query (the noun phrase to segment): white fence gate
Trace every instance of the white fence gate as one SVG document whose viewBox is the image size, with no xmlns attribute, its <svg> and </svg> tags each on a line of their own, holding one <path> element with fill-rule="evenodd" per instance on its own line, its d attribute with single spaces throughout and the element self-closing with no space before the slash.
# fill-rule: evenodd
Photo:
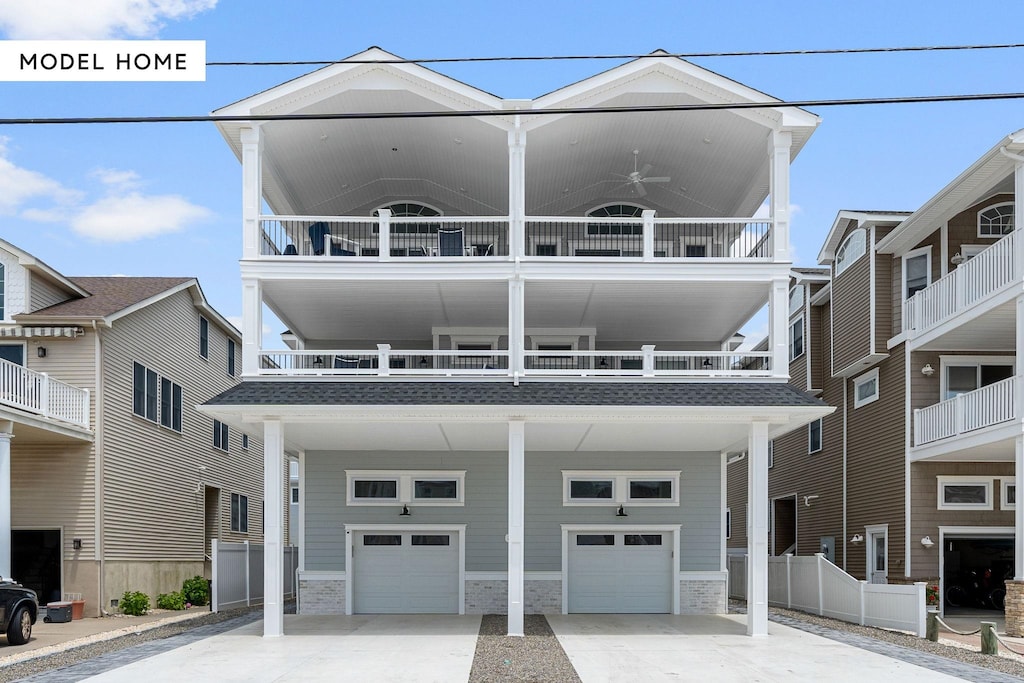
<svg viewBox="0 0 1024 683">
<path fill-rule="evenodd" d="M 263 600 L 264 578 L 264 546 L 259 544 L 223 542 L 213 539 L 212 544 L 212 576 L 211 610 L 215 612 L 224 610 L 261 604 Z M 295 577 L 298 564 L 298 547 L 288 546 L 284 548 L 283 590 L 285 598 L 295 597 L 296 591 Z"/>
<path fill-rule="evenodd" d="M 856 579 L 831 563 L 822 553 L 811 556 L 798 556 L 768 557 L 768 599 L 770 605 L 798 610 L 859 624 L 912 632 L 921 638 L 926 636 L 926 584 L 922 582 L 906 585 L 871 584 Z M 729 598 L 746 600 L 747 557 L 743 555 L 728 556 L 729 584 Z"/>
</svg>

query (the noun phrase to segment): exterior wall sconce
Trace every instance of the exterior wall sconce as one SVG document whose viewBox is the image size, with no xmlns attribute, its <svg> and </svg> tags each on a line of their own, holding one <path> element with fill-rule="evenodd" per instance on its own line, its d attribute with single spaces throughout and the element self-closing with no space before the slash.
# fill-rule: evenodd
<svg viewBox="0 0 1024 683">
<path fill-rule="evenodd" d="M 859 545 L 863 543 L 865 538 L 860 534 L 856 534 L 850 539 L 850 543 L 854 545 Z"/>
<path fill-rule="evenodd" d="M 811 507 L 811 502 L 819 498 L 821 496 L 816 494 L 808 495 L 803 496 L 803 501 L 806 507 Z"/>
<path fill-rule="evenodd" d="M 420 368 L 425 368 L 428 366 L 428 362 L 425 356 L 421 356 L 419 363 Z"/>
<path fill-rule="evenodd" d="M 315 357 L 313 364 L 315 368 L 323 368 L 324 362 L 323 356 L 319 355 Z"/>
<path fill-rule="evenodd" d="M 411 512 L 410 511 L 407 504 L 404 504 L 402 510 L 399 514 L 399 516 L 411 516 Z"/>
<path fill-rule="evenodd" d="M 74 538 L 73 541 L 73 549 L 77 551 L 82 549 L 83 542 L 81 538 Z"/>
<path fill-rule="evenodd" d="M 923 366 L 921 370 L 922 374 L 927 377 L 931 377 L 935 373 L 935 369 L 928 363 Z"/>
<path fill-rule="evenodd" d="M 957 266 L 963 263 L 966 259 L 961 252 L 957 252 L 950 260 L 951 264 Z"/>
<path fill-rule="evenodd" d="M 622 504 L 620 504 L 615 514 L 616 517 L 624 517 L 628 516 L 628 512 L 627 514 Z"/>
<path fill-rule="evenodd" d="M 920 542 L 922 546 L 928 549 L 932 548 L 936 544 L 932 540 L 929 535 L 924 536 Z"/>
<path fill-rule="evenodd" d="M 37 347 L 37 357 L 41 358 L 45 358 L 47 355 L 47 348 L 45 347 L 39 346 L 41 347 Z"/>
</svg>

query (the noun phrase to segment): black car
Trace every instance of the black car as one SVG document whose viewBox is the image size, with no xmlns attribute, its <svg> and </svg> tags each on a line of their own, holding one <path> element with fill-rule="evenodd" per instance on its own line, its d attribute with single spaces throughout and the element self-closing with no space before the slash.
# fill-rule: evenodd
<svg viewBox="0 0 1024 683">
<path fill-rule="evenodd" d="M 35 592 L 10 579 L 0 579 L 0 629 L 6 633 L 9 645 L 22 645 L 28 642 L 31 636 L 32 628 L 37 619 L 38 609 L 38 600 Z"/>
</svg>

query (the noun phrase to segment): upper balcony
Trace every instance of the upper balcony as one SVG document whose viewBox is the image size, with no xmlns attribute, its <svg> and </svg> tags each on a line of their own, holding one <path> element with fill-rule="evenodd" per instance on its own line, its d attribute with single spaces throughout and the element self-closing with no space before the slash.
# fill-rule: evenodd
<svg viewBox="0 0 1024 683">
<path fill-rule="evenodd" d="M 1013 376 L 952 397 L 921 409 L 913 410 L 913 438 L 911 459 L 994 460 L 1014 460 L 1014 443 L 1020 432 L 1016 397 L 1018 385 L 1022 380 L 1020 376 Z"/>
<path fill-rule="evenodd" d="M 89 429 L 90 395 L 89 391 L 52 378 L 45 373 L 34 371 L 23 366 L 0 358 L 0 406 L 6 406 L 38 417 L 63 423 L 79 428 Z"/>
<path fill-rule="evenodd" d="M 1014 306 L 1012 286 L 1020 277 L 1015 266 L 1015 232 L 1011 232 L 927 287 L 917 292 L 902 304 L 902 329 L 915 348 L 982 350 L 1015 348 Z"/>
</svg>

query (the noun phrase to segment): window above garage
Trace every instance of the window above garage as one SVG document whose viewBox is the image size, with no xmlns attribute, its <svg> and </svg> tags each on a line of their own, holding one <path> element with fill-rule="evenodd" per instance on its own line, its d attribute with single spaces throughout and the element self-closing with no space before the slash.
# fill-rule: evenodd
<svg viewBox="0 0 1024 683">
<path fill-rule="evenodd" d="M 570 506 L 631 505 L 636 506 L 679 506 L 678 486 L 680 471 L 563 471 L 563 505 Z"/>
<path fill-rule="evenodd" d="M 346 470 L 347 486 L 347 505 L 356 506 L 393 505 L 464 506 L 465 471 L 388 471 Z"/>
<path fill-rule="evenodd" d="M 938 509 L 966 509 L 989 510 L 993 509 L 992 493 L 993 481 L 992 477 L 956 476 L 938 476 Z"/>
</svg>

